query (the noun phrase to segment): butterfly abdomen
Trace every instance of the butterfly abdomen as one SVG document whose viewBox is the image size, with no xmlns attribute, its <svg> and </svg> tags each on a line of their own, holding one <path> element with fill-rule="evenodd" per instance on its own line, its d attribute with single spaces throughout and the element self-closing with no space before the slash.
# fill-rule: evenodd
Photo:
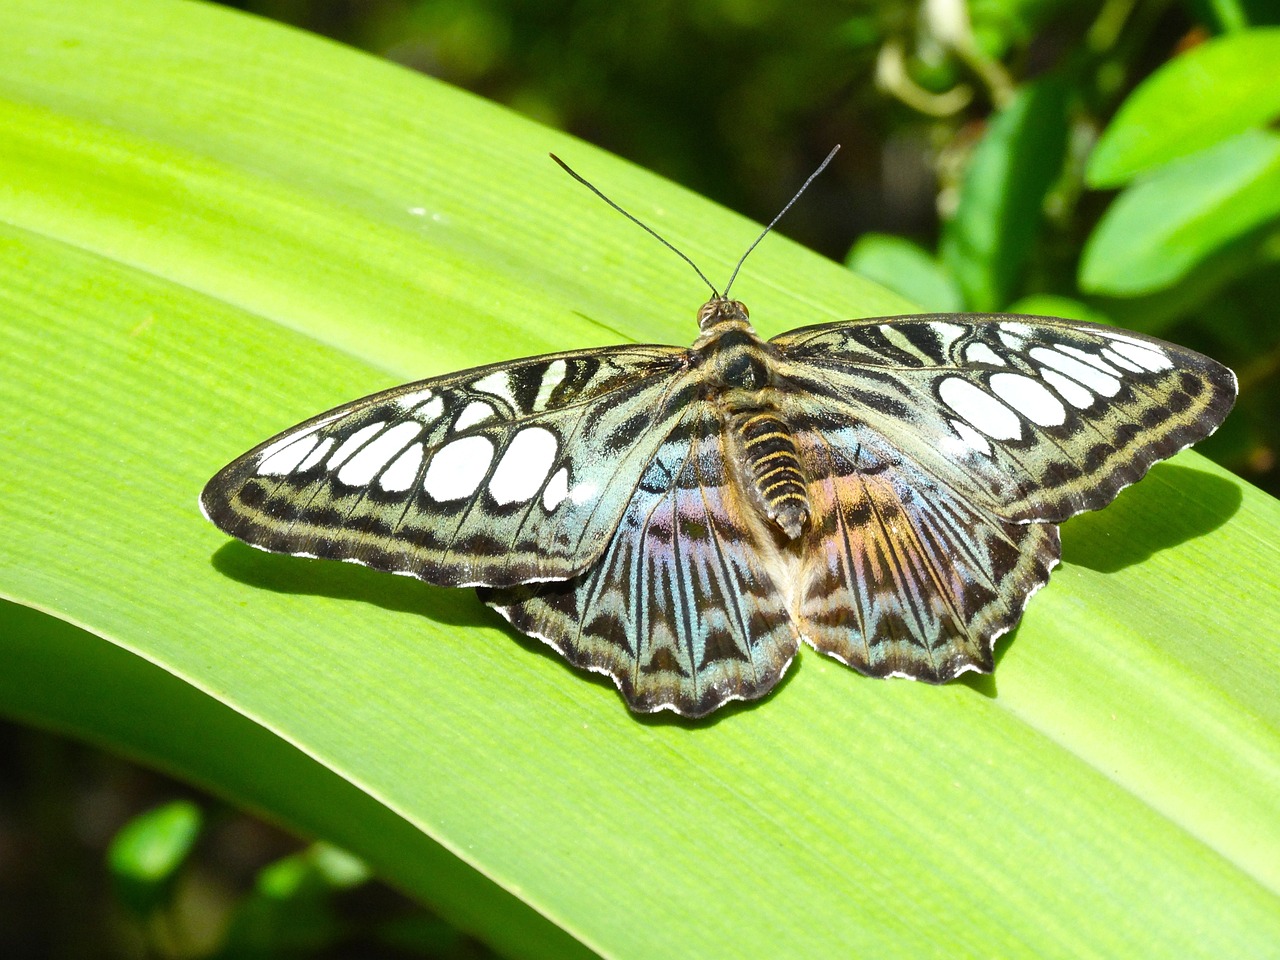
<svg viewBox="0 0 1280 960">
<path fill-rule="evenodd" d="M 735 426 L 741 441 L 747 471 L 768 517 L 792 539 L 798 538 L 809 516 L 810 506 L 806 490 L 806 479 L 788 424 L 777 414 L 770 411 L 759 411 L 738 416 Z"/>
</svg>

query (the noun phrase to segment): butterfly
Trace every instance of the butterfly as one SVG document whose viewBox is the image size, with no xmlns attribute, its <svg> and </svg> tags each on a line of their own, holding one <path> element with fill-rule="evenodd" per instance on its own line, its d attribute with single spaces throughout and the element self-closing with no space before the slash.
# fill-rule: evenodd
<svg viewBox="0 0 1280 960">
<path fill-rule="evenodd" d="M 1230 369 L 1199 353 L 1139 334 L 1084 322 L 1019 315 L 928 314 L 810 325 L 762 341 L 742 303 L 715 289 L 713 295 L 698 311 L 699 334 L 691 346 L 627 345 L 549 354 L 434 377 L 357 400 L 288 429 L 237 458 L 210 480 L 199 499 L 204 515 L 225 532 L 265 551 L 350 561 L 443 585 L 479 587 L 480 597 L 520 631 L 546 642 L 574 665 L 609 676 L 635 712 L 669 709 L 691 717 L 771 691 L 804 642 L 866 675 L 945 682 L 967 671 L 991 671 L 994 642 L 1014 626 L 1059 559 L 1058 522 L 1103 507 L 1156 463 L 1212 433 L 1233 405 L 1237 383 Z"/>
</svg>

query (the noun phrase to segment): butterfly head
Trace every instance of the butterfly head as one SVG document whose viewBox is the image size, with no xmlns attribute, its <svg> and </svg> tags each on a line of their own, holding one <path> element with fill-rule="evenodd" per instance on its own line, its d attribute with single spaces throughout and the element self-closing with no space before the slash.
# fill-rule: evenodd
<svg viewBox="0 0 1280 960">
<path fill-rule="evenodd" d="M 704 304 L 699 310 L 698 319 L 700 330 L 705 333 L 722 324 L 746 325 L 748 321 L 749 315 L 746 307 L 742 302 L 721 296 L 717 296 Z"/>
</svg>

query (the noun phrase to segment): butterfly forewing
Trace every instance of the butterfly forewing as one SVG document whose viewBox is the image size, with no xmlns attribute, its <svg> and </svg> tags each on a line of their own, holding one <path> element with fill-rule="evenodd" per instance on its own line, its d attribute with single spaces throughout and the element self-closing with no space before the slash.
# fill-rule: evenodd
<svg viewBox="0 0 1280 960">
<path fill-rule="evenodd" d="M 1040 317 L 985 315 L 938 315 L 885 318 L 810 327 L 783 334 L 770 341 L 783 355 L 782 371 L 798 398 L 823 398 L 837 421 L 863 422 L 888 440 L 920 473 L 949 485 L 992 514 L 1014 521 L 1060 521 L 1081 511 L 1105 507 L 1122 488 L 1141 478 L 1152 464 L 1203 438 L 1222 421 L 1235 399 L 1235 378 L 1229 369 L 1200 354 L 1156 339 L 1093 324 Z"/>
<path fill-rule="evenodd" d="M 552 355 L 485 367 L 411 384 L 360 400 L 303 423 L 247 453 L 214 476 L 200 498 L 205 514 L 224 531 L 269 551 L 350 560 L 448 585 L 501 585 L 569 577 L 591 563 L 611 537 L 635 484 L 681 411 L 675 392 L 683 376 L 685 352 L 676 348 L 634 346 Z"/>
</svg>

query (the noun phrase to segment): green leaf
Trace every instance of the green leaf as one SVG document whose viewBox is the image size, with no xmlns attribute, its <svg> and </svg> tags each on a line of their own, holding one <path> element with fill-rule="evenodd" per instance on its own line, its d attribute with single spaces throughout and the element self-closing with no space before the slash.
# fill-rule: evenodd
<svg viewBox="0 0 1280 960">
<path fill-rule="evenodd" d="M 1109 317 L 1083 302 L 1064 296 L 1040 293 L 1029 295 L 1020 299 L 1009 306 L 1008 312 L 1029 315 L 1058 317 L 1105 324 L 1113 323 Z"/>
<path fill-rule="evenodd" d="M 358 859 L 328 844 L 318 843 L 297 854 L 279 859 L 259 872 L 254 891 L 238 903 L 216 956 L 234 960 L 246 957 L 310 956 L 337 948 L 345 931 L 338 911 L 331 902 L 334 892 L 362 884 L 368 877 L 367 867 Z"/>
<path fill-rule="evenodd" d="M 850 252 L 846 262 L 850 269 L 886 287 L 925 311 L 954 312 L 963 308 L 963 301 L 955 284 L 937 260 L 920 246 L 904 238 L 880 233 L 866 233 L 859 238 Z"/>
<path fill-rule="evenodd" d="M 1131 296 L 1153 292 L 1173 285 L 1227 245 L 1245 238 L 1280 215 L 1280 135 L 1262 131 L 1251 131 L 1169 164 L 1123 191 L 1108 209 L 1087 241 L 1080 265 L 1080 287 L 1088 292 Z"/>
<path fill-rule="evenodd" d="M 303 852 L 279 859 L 259 872 L 256 885 L 258 893 L 267 897 L 282 900 L 305 893 L 309 889 L 325 892 L 353 887 L 365 882 L 369 876 L 368 868 L 361 860 L 329 844 L 316 842 Z"/>
<path fill-rule="evenodd" d="M 167 901 L 176 875 L 197 841 L 204 819 L 195 804 L 185 801 L 175 801 L 136 816 L 123 826 L 114 837 L 108 851 L 108 863 L 120 900 L 136 913 L 145 916 Z"/>
<path fill-rule="evenodd" d="M 1042 205 L 1048 189 L 1061 173 L 1066 149 L 1068 86 L 1052 76 L 1023 87 L 1003 110 L 995 116 L 969 162 L 955 215 L 944 227 L 941 259 L 959 284 L 969 309 L 988 312 L 999 309 L 1011 300 L 1042 220 Z"/>
<path fill-rule="evenodd" d="M 817 656 L 803 655 L 777 697 L 696 723 L 630 716 L 614 690 L 512 634 L 467 591 L 440 589 L 346 565 L 271 556 L 229 542 L 199 516 L 195 496 L 215 469 L 259 439 L 321 409 L 399 380 L 533 352 L 633 339 L 689 342 L 703 289 L 681 263 L 559 173 L 544 156 L 552 148 L 721 276 L 758 227 L 607 155 L 410 72 L 209 4 L 9 0 L 0 14 L 0 450 L 0 593 L 0 704 L 6 712 L 116 746 L 343 848 L 512 956 L 1087 956 L 1204 957 L 1263 955 L 1280 941 L 1280 650 L 1274 631 L 1280 505 L 1191 453 L 1159 468 L 1107 510 L 1064 527 L 1065 563 L 1002 650 L 996 677 L 940 687 L 868 680 Z M 763 332 L 835 318 L 901 312 L 904 302 L 777 236 L 749 260 L 738 287 Z"/>
<path fill-rule="evenodd" d="M 1141 83 L 1123 104 L 1090 155 L 1085 180 L 1095 188 L 1118 187 L 1140 174 L 1267 124 L 1280 115 L 1280 88 L 1276 66 L 1280 61 L 1280 28 L 1262 28 L 1235 33 L 1206 42 L 1171 60 Z"/>
</svg>

